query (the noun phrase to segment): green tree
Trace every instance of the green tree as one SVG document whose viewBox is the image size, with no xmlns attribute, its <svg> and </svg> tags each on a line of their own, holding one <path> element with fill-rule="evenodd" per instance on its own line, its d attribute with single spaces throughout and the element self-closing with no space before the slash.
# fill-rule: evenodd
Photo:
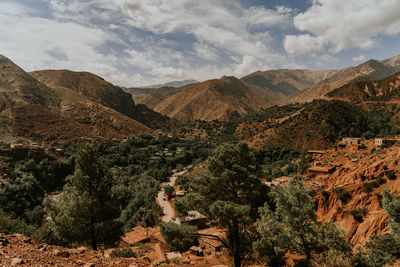
<svg viewBox="0 0 400 267">
<path fill-rule="evenodd" d="M 82 146 L 77 153 L 76 160 L 76 166 L 74 174 L 68 177 L 60 198 L 58 201 L 48 201 L 46 205 L 55 227 L 55 231 L 61 238 L 67 242 L 88 242 L 95 251 L 99 243 L 104 243 L 108 244 L 116 241 L 120 234 L 120 223 L 116 220 L 120 213 L 119 209 L 111 193 L 111 189 L 114 183 L 113 177 L 110 171 L 101 159 L 100 147 L 98 143 L 87 143 Z"/>
<path fill-rule="evenodd" d="M 174 192 L 174 187 L 173 187 L 169 185 L 168 185 L 166 186 L 165 186 L 164 190 L 166 195 L 167 195 L 169 199 L 171 198 Z"/>
<path fill-rule="evenodd" d="M 255 222 L 257 215 L 257 208 L 265 203 L 267 192 L 267 187 L 263 185 L 257 176 L 258 174 L 255 157 L 253 153 L 246 144 L 241 143 L 234 145 L 229 144 L 218 147 L 208 163 L 208 172 L 196 178 L 191 184 L 192 192 L 185 197 L 176 201 L 176 205 L 180 211 L 186 211 L 192 209 L 198 210 L 214 221 L 227 232 L 226 238 L 219 238 L 222 243 L 230 252 L 234 259 L 234 266 L 240 267 L 242 261 L 251 250 L 251 244 L 257 232 L 250 226 Z"/>
<path fill-rule="evenodd" d="M 172 250 L 181 252 L 186 251 L 192 246 L 197 244 L 197 239 L 194 234 L 197 230 L 196 226 L 187 225 L 183 224 L 179 225 L 173 222 L 170 222 L 161 224 L 161 233 L 169 246 Z"/>
<path fill-rule="evenodd" d="M 302 263 L 306 265 L 310 265 L 315 253 L 320 253 L 331 250 L 336 250 L 342 252 L 350 252 L 350 246 L 344 239 L 343 232 L 336 227 L 333 223 L 322 223 L 318 221 L 314 209 L 314 202 L 312 198 L 312 192 L 303 185 L 302 181 L 298 178 L 294 178 L 287 187 L 277 186 L 272 189 L 270 195 L 275 204 L 271 207 L 266 204 L 260 210 L 261 217 L 258 223 L 258 230 L 262 238 L 254 244 L 256 250 L 264 257 L 269 255 L 264 255 L 269 247 L 270 256 L 284 255 L 288 252 L 306 256 Z"/>
</svg>

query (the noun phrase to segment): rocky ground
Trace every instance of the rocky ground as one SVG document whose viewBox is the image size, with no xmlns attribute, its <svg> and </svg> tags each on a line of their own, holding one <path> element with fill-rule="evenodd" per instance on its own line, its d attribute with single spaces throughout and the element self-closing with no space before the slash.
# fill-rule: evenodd
<svg viewBox="0 0 400 267">
<path fill-rule="evenodd" d="M 144 259 L 107 258 L 103 256 L 103 251 L 96 251 L 83 247 L 71 249 L 58 246 L 43 244 L 36 244 L 29 238 L 23 235 L 17 234 L 4 234 L 0 234 L 0 266 L 17 266 L 21 265 L 30 266 L 82 266 L 86 267 L 105 266 L 135 266 L 139 267 L 146 266 L 150 266 L 151 264 L 148 260 Z"/>
<path fill-rule="evenodd" d="M 104 254 L 104 251 L 94 251 L 86 247 L 72 248 L 68 248 L 45 244 L 36 244 L 32 239 L 20 234 L 14 234 L 0 233 L 0 267 L 17 266 L 60 266 L 80 266 L 87 267 L 110 266 L 135 267 L 154 266 L 192 266 L 215 267 L 226 267 L 226 265 L 221 265 L 221 262 L 229 262 L 228 258 L 225 255 L 217 259 L 213 257 L 199 257 L 188 254 L 184 256 L 189 259 L 188 262 L 170 263 L 172 264 L 162 263 L 156 263 L 145 257 L 139 258 L 111 258 Z"/>
</svg>

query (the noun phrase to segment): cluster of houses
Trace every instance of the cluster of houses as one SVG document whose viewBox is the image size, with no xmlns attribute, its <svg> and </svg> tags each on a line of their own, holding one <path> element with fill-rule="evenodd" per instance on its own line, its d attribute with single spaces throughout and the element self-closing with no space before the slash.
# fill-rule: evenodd
<svg viewBox="0 0 400 267">
<path fill-rule="evenodd" d="M 338 149 L 342 148 L 346 148 L 348 146 L 356 146 L 358 147 L 362 145 L 362 140 L 361 138 L 351 137 L 346 137 L 339 141 L 337 145 Z M 396 138 L 375 138 L 374 141 L 375 146 L 392 145 L 396 143 L 396 142 L 400 140 L 397 136 Z"/>
<path fill-rule="evenodd" d="M 324 165 L 319 163 L 318 160 L 322 158 L 327 152 L 326 150 L 310 150 L 306 152 L 310 158 L 314 160 L 314 164 L 307 169 L 307 176 L 325 176 L 330 174 L 334 172 L 336 168 L 342 166 L 342 164 L 336 164 L 332 163 Z M 341 150 L 345 148 L 356 150 L 363 148 L 365 145 L 363 139 L 354 137 L 346 137 L 337 143 L 337 150 Z M 372 143 L 377 147 L 385 146 L 389 146 L 394 144 L 400 140 L 400 136 L 395 138 L 375 138 Z M 290 181 L 290 177 L 279 177 L 269 182 L 265 181 L 264 182 L 268 187 L 279 185 L 285 185 Z M 324 187 L 320 184 L 312 184 L 311 186 L 318 189 Z M 350 160 L 354 162 L 358 161 L 357 157 Z"/>
<path fill-rule="evenodd" d="M 217 239 L 224 236 L 225 232 L 219 228 L 213 227 L 201 229 L 197 231 L 198 237 L 197 236 L 198 246 L 192 246 L 189 251 L 183 253 L 171 251 L 161 233 L 160 227 L 154 227 L 156 228 L 148 227 L 136 226 L 129 232 L 122 236 L 118 246 L 120 248 L 124 248 L 128 247 L 135 248 L 139 247 L 144 244 L 147 248 L 144 256 L 154 263 L 161 263 L 161 262 L 178 260 L 181 262 L 192 263 L 202 257 L 207 256 L 211 256 L 221 251 L 222 243 Z M 111 252 L 111 248 L 109 252 Z"/>
<path fill-rule="evenodd" d="M 28 156 L 29 153 L 34 153 L 39 154 L 44 153 L 48 153 L 51 151 L 55 153 L 55 154 L 59 156 L 63 156 L 64 154 L 64 150 L 60 148 L 48 147 L 47 148 L 44 141 L 40 144 L 36 142 L 32 142 L 28 145 L 19 143 L 14 143 L 10 144 L 10 149 L 14 156 L 16 156 L 20 158 L 24 158 Z"/>
</svg>

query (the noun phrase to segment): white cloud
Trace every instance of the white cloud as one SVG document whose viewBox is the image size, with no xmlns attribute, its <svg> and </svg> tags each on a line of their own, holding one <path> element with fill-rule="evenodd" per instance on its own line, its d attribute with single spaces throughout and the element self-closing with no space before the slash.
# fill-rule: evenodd
<svg viewBox="0 0 400 267">
<path fill-rule="evenodd" d="M 261 69 L 266 69 L 267 67 L 265 66 L 253 56 L 252 56 L 247 55 L 242 58 L 242 62 L 239 63 L 234 66 L 233 72 L 235 76 L 241 77 Z"/>
<path fill-rule="evenodd" d="M 355 62 L 359 62 L 367 60 L 365 59 L 367 58 L 363 55 L 361 55 L 357 57 L 354 57 L 351 59 Z"/>
<path fill-rule="evenodd" d="M 295 36 L 290 35 L 285 38 L 284 45 L 288 53 L 307 53 L 324 49 L 329 49 L 330 52 L 337 53 L 349 48 L 360 48 L 365 50 L 378 46 L 380 36 L 390 36 L 400 34 L 400 1 L 396 0 L 367 0 L 363 1 L 355 0 L 313 0 L 313 5 L 306 11 L 295 16 L 294 20 L 294 24 L 299 30 L 312 33 Z"/>
<path fill-rule="evenodd" d="M 308 34 L 304 34 L 302 35 L 288 35 L 284 38 L 284 42 L 283 40 L 285 50 L 289 53 L 306 54 L 306 53 L 317 52 L 322 51 L 324 47 L 324 41 L 322 38 L 318 37 L 314 37 Z"/>
<path fill-rule="evenodd" d="M 198 1 L 188 0 L 148 0 L 144 1 L 136 0 L 125 1 L 122 9 L 130 18 L 129 23 L 136 27 L 148 30 L 156 34 L 163 34 L 175 32 L 184 32 L 194 35 L 198 41 L 224 50 L 236 56 L 242 57 L 248 53 L 259 58 L 261 54 L 265 57 L 273 54 L 268 46 L 269 38 L 265 39 L 265 35 L 249 34 L 249 28 L 257 27 L 261 26 L 265 28 L 280 25 L 288 25 L 290 21 L 289 9 L 281 7 L 277 10 L 266 9 L 263 7 L 252 7 L 248 9 L 242 8 L 236 1 L 226 0 L 215 1 L 207 0 Z"/>
<path fill-rule="evenodd" d="M 192 79 L 203 80 L 228 75 L 242 76 L 259 69 L 276 68 L 281 66 L 296 65 L 293 59 L 288 59 L 279 51 L 282 37 L 277 31 L 293 27 L 293 10 L 287 7 L 281 6 L 271 9 L 259 6 L 245 7 L 237 0 L 83 0 L 37 0 L 33 6 L 29 0 L 11 1 L 1 2 L 0 15 L 0 52 L 9 57 L 28 71 L 48 68 L 90 71 L 116 84 L 128 86 L 168 82 L 172 79 Z"/>
</svg>

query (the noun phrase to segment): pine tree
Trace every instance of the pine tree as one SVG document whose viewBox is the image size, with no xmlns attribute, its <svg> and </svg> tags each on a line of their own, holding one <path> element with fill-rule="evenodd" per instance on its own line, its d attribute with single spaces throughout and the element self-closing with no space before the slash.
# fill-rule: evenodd
<svg viewBox="0 0 400 267">
<path fill-rule="evenodd" d="M 289 185 L 285 187 L 279 186 L 274 187 L 270 194 L 271 198 L 275 201 L 273 207 L 266 205 L 260 209 L 261 218 L 258 222 L 258 228 L 261 238 L 254 246 L 257 252 L 265 257 L 271 256 L 272 258 L 278 255 L 284 256 L 288 252 L 294 253 L 305 256 L 304 264 L 309 266 L 314 254 L 332 250 L 346 252 L 350 251 L 350 246 L 344 239 L 343 232 L 336 227 L 333 223 L 322 223 L 318 221 L 314 209 L 314 200 L 313 202 L 311 191 L 305 187 L 300 179 L 294 178 Z M 270 253 L 270 255 L 265 255 L 265 253 Z"/>
<path fill-rule="evenodd" d="M 223 145 L 216 150 L 208 165 L 208 172 L 195 179 L 191 184 L 193 192 L 189 194 L 184 198 L 176 201 L 176 205 L 182 210 L 195 209 L 200 211 L 205 214 L 222 228 L 226 229 L 226 239 L 219 238 L 221 242 L 231 253 L 234 259 L 234 265 L 237 267 L 241 266 L 241 262 L 251 250 L 251 243 L 255 237 L 256 231 L 252 226 L 257 215 L 257 210 L 266 200 L 266 188 L 257 177 L 258 173 L 253 153 L 246 144 L 242 143 L 235 145 Z"/>
<path fill-rule="evenodd" d="M 116 220 L 119 216 L 120 212 L 118 206 L 111 193 L 111 189 L 113 185 L 114 181 L 112 174 L 101 159 L 101 155 L 98 143 L 87 143 L 81 147 L 77 153 L 75 171 L 73 175 L 68 177 L 60 198 L 58 201 L 48 201 L 47 206 L 50 215 L 54 224 L 55 231 L 58 236 L 67 242 L 84 242 L 90 244 L 95 251 L 99 243 L 113 243 L 119 237 L 120 233 L 121 224 Z"/>
</svg>

